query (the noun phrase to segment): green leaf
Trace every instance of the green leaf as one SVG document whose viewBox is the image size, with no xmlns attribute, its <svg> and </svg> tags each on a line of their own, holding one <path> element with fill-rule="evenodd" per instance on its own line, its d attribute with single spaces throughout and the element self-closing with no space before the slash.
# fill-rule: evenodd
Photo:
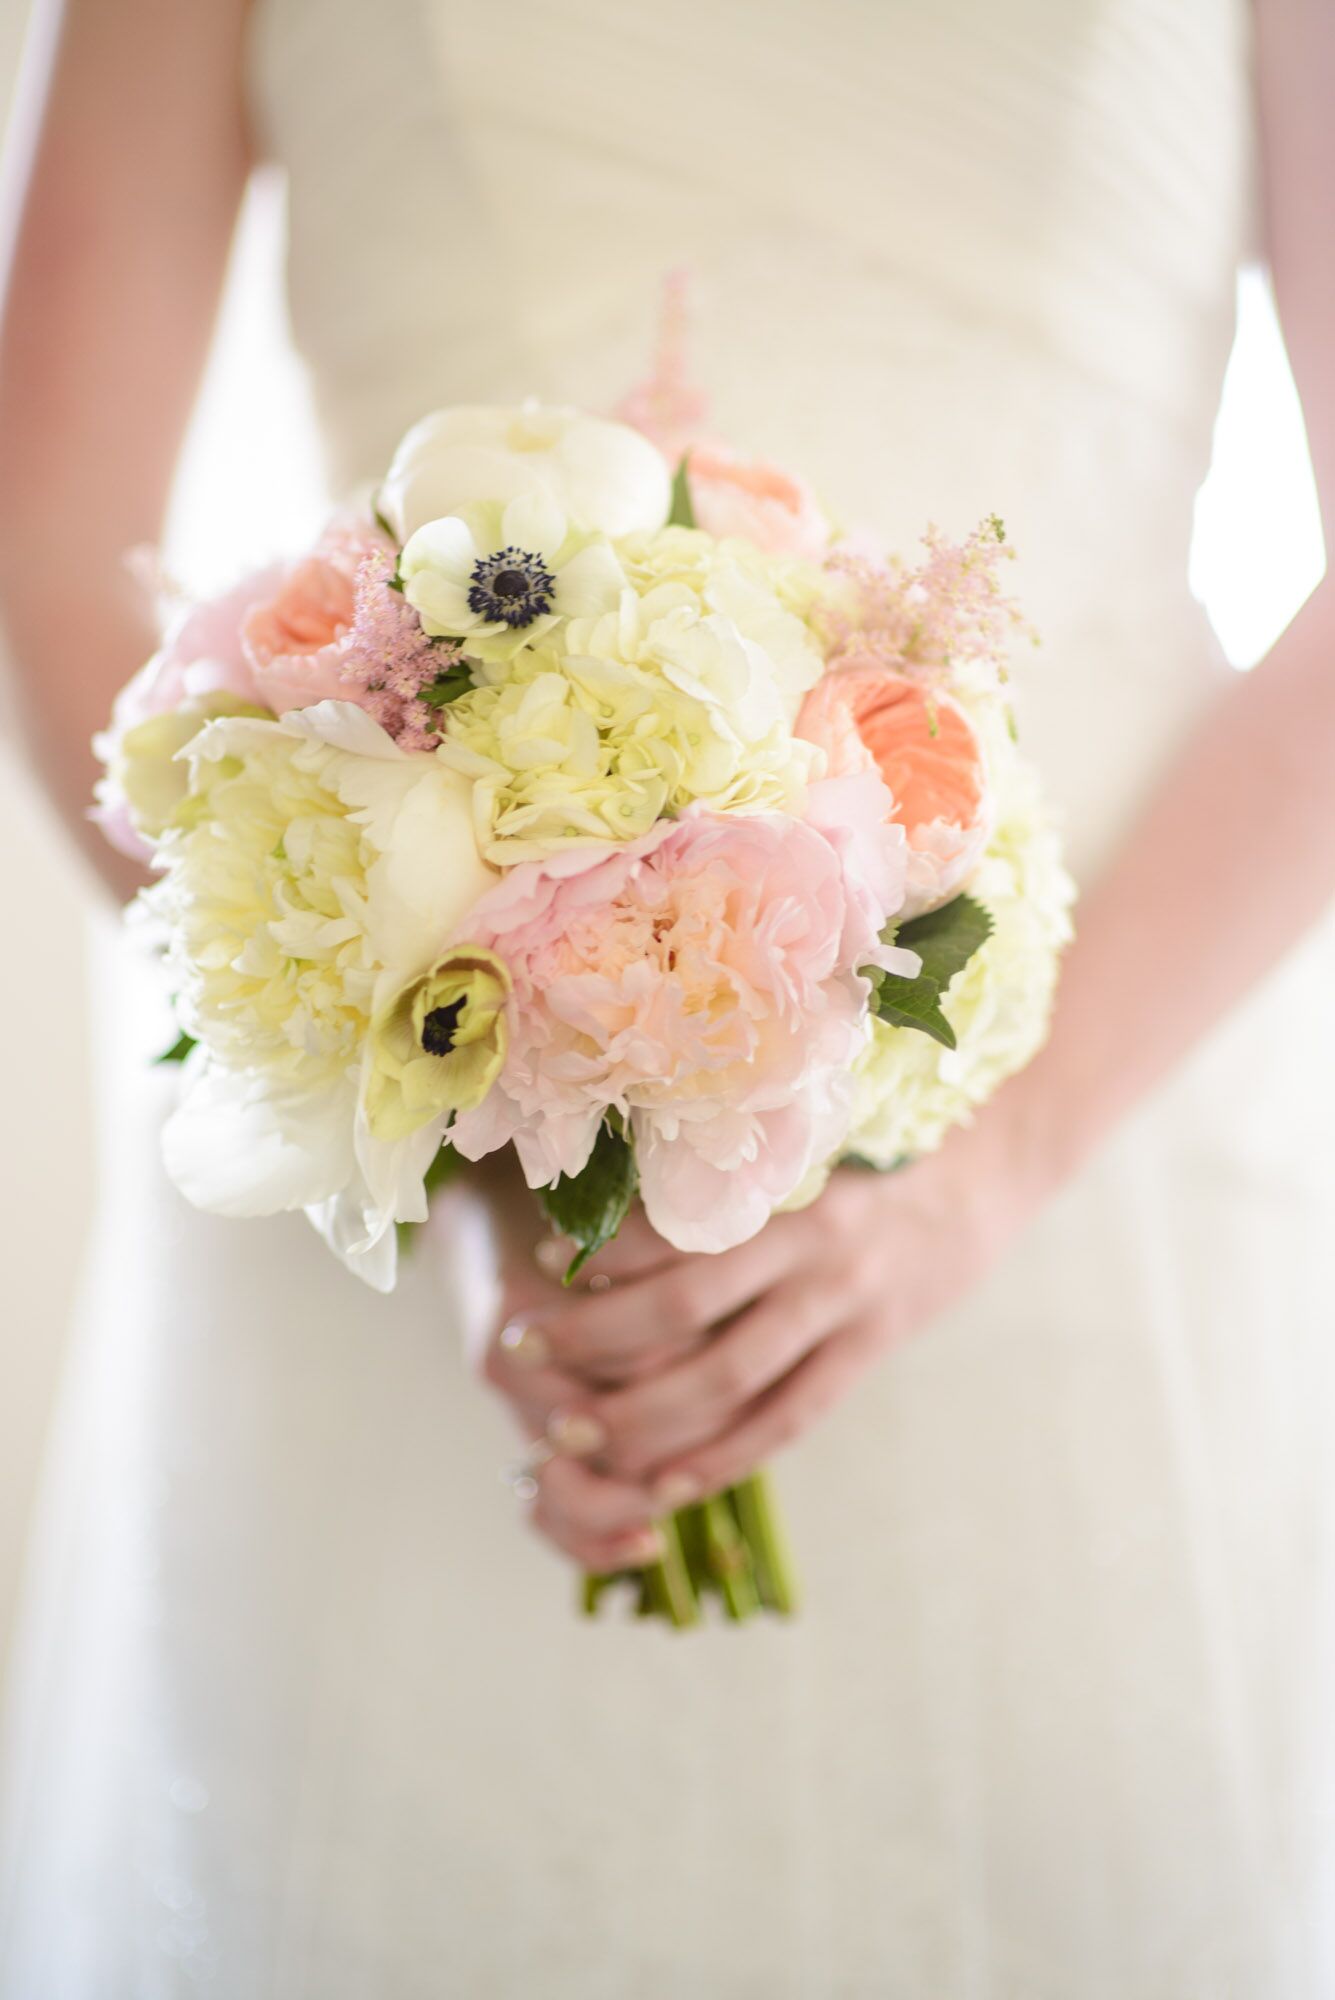
<svg viewBox="0 0 1335 2000">
<path fill-rule="evenodd" d="M 463 1157 L 448 1142 L 443 1142 L 427 1169 L 424 1178 L 424 1189 L 428 1196 L 458 1178 L 465 1164 Z"/>
<path fill-rule="evenodd" d="M 679 463 L 673 480 L 671 506 L 667 524 L 695 529 L 697 523 L 690 490 L 688 471 L 688 456 L 684 454 Z"/>
<path fill-rule="evenodd" d="M 573 1239 L 579 1248 L 565 1274 L 564 1282 L 569 1285 L 588 1259 L 615 1236 L 631 1205 L 637 1186 L 637 1173 L 632 1145 L 603 1124 L 586 1166 L 574 1177 L 561 1176 L 553 1186 L 540 1190 L 540 1200 L 555 1228 Z"/>
<path fill-rule="evenodd" d="M 187 1057 L 197 1044 L 196 1039 L 183 1031 L 173 1044 L 154 1059 L 156 1065 L 184 1062 Z"/>
<path fill-rule="evenodd" d="M 951 1050 L 957 1046 L 954 1031 L 939 1005 L 941 994 L 936 982 L 928 978 L 908 979 L 887 973 L 874 996 L 873 1005 L 877 1017 L 889 1026 L 916 1029 L 925 1033 Z"/>
<path fill-rule="evenodd" d="M 922 959 L 921 976 L 933 979 L 942 993 L 992 934 L 993 923 L 989 912 L 973 898 L 962 894 L 941 907 L 909 921 L 897 928 L 894 944 L 914 950 Z"/>
<path fill-rule="evenodd" d="M 397 543 L 397 538 L 381 510 L 377 501 L 372 504 L 372 516 L 376 525 L 388 540 L 392 543 Z"/>
<path fill-rule="evenodd" d="M 471 670 L 463 659 L 455 659 L 435 680 L 422 689 L 420 699 L 430 707 L 440 709 L 472 690 L 473 684 Z"/>
<path fill-rule="evenodd" d="M 939 909 L 920 916 L 886 933 L 886 941 L 914 950 L 922 960 L 920 972 L 912 978 L 885 972 L 874 974 L 873 1011 L 887 1025 L 914 1029 L 925 1033 L 947 1048 L 956 1048 L 955 1034 L 940 1004 L 950 984 L 992 933 L 992 918 L 985 908 L 970 896 L 959 896 Z"/>
</svg>

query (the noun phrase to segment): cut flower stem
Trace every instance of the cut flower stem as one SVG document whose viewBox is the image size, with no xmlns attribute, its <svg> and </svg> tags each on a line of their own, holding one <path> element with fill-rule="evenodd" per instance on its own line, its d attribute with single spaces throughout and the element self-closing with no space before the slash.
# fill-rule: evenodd
<svg viewBox="0 0 1335 2000">
<path fill-rule="evenodd" d="M 740 1623 L 765 1610 L 787 1617 L 796 1610 L 797 1600 L 788 1553 L 767 1474 L 759 1470 L 737 1485 L 682 1509 L 657 1524 L 663 1548 L 659 1560 L 640 1569 L 583 1578 L 581 1603 L 585 1615 L 597 1616 L 604 1598 L 622 1583 L 631 1585 L 636 1616 L 661 1619 L 680 1630 L 700 1623 L 702 1601 L 710 1595 L 719 1599 L 727 1620 Z"/>
</svg>

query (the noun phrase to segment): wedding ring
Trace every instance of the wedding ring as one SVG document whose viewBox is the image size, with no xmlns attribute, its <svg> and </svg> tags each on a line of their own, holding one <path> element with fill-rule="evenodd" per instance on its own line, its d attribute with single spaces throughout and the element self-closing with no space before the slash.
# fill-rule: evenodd
<svg viewBox="0 0 1335 2000">
<path fill-rule="evenodd" d="M 503 1468 L 500 1477 L 518 1503 L 527 1504 L 536 1498 L 539 1489 L 536 1475 L 555 1454 L 553 1445 L 546 1439 L 540 1439 L 531 1444 L 519 1460 Z"/>
<path fill-rule="evenodd" d="M 568 1239 L 558 1234 L 552 1233 L 538 1240 L 533 1249 L 533 1259 L 545 1276 L 559 1279 L 563 1274 L 574 1252 L 574 1247 Z"/>
<path fill-rule="evenodd" d="M 541 1366 L 550 1358 L 550 1345 L 540 1330 L 521 1318 L 514 1318 L 504 1326 L 497 1337 L 499 1345 L 514 1363 L 526 1368 Z"/>
</svg>

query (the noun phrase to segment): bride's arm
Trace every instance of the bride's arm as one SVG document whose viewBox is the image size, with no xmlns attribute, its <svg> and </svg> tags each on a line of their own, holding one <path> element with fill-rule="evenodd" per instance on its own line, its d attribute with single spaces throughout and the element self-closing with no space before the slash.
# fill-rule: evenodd
<svg viewBox="0 0 1335 2000">
<path fill-rule="evenodd" d="M 95 772 L 88 741 L 107 716 L 113 696 L 151 649 L 154 637 L 145 607 L 122 567 L 127 549 L 159 538 L 172 472 L 208 344 L 230 239 L 250 164 L 240 79 L 245 0 L 37 0 L 25 93 L 7 166 L 0 329 L 0 613 L 34 755 L 63 814 L 98 866 L 121 889 L 133 886 L 132 870 L 106 847 L 85 820 Z"/>
<path fill-rule="evenodd" d="M 524 1342 L 494 1358 L 492 1374 L 535 1415 L 542 1397 L 581 1409 L 602 1426 L 619 1530 L 634 1526 L 627 1482 L 650 1482 L 663 1505 L 734 1480 L 809 1425 L 893 1343 L 925 1325 L 972 1286 L 1032 1211 L 1300 938 L 1335 896 L 1335 580 L 1325 579 L 1259 669 L 1239 680 L 1180 755 L 1107 876 L 1083 904 L 1048 1049 L 969 1130 L 893 1181 L 842 1172 L 812 1210 L 776 1220 L 751 1244 L 718 1259 L 675 1259 L 659 1272 L 597 1296 L 528 1306 L 545 1345 L 525 1368 Z M 1270 258 L 1285 333 L 1304 409 L 1328 545 L 1335 534 L 1335 142 L 1335 13 L 1326 0 L 1265 0 L 1258 6 L 1259 76 Z M 563 1470 L 540 1499 L 540 1526 L 580 1561 L 605 1559 L 608 1506 L 586 1470 L 577 1484 Z M 622 1387 L 594 1391 L 577 1369 L 624 1367 L 675 1342 L 680 1359 Z M 701 1329 L 754 1299 L 723 1333 L 699 1347 Z"/>
</svg>

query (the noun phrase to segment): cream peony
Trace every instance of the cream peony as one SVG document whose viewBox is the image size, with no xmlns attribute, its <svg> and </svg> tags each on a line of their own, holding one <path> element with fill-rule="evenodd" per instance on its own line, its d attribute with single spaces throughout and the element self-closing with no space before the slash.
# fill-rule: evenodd
<svg viewBox="0 0 1335 2000">
<path fill-rule="evenodd" d="M 625 425 L 591 417 L 573 409 L 529 403 L 519 407 L 472 406 L 437 411 L 414 426 L 401 441 L 378 497 L 378 510 L 401 544 L 426 523 L 454 513 L 476 501 L 506 502 L 526 493 L 545 492 L 577 527 L 614 536 L 660 527 L 670 505 L 670 479 L 663 457 L 647 439 Z"/>
<path fill-rule="evenodd" d="M 275 589 L 282 570 L 275 566 L 246 575 L 227 592 L 188 608 L 171 621 L 159 649 L 117 695 L 109 728 L 94 738 L 94 750 L 105 766 L 91 816 L 114 847 L 134 860 L 151 863 L 154 843 L 185 789 L 185 772 L 172 761 L 205 720 L 221 714 L 268 712 L 240 640 L 240 627 L 250 609 Z"/>
<path fill-rule="evenodd" d="M 395 1219 L 422 1219 L 422 1177 L 443 1132 L 444 1116 L 388 1145 L 372 1135 L 358 1106 L 371 1026 L 406 982 L 431 970 L 446 937 L 497 878 L 476 853 L 466 783 L 437 760 L 406 756 L 354 705 L 326 701 L 277 721 L 226 718 L 206 725 L 188 748 L 189 791 L 159 849 L 167 874 L 150 896 L 172 931 L 170 961 L 182 1022 L 203 1047 L 190 1066 L 189 1091 L 163 1137 L 169 1172 L 193 1202 L 229 1213 L 262 1214 L 289 1207 L 319 1208 L 327 1235 L 339 1239 L 350 1262 L 376 1251 Z"/>
<path fill-rule="evenodd" d="M 113 798 L 121 804 L 133 843 L 119 839 L 114 843 L 134 858 L 148 859 L 186 796 L 188 779 L 181 754 L 207 722 L 228 716 L 266 717 L 267 710 L 221 690 L 210 694 L 183 700 L 179 706 L 144 719 L 100 741 L 107 769 L 99 791 L 100 810 Z"/>
</svg>

